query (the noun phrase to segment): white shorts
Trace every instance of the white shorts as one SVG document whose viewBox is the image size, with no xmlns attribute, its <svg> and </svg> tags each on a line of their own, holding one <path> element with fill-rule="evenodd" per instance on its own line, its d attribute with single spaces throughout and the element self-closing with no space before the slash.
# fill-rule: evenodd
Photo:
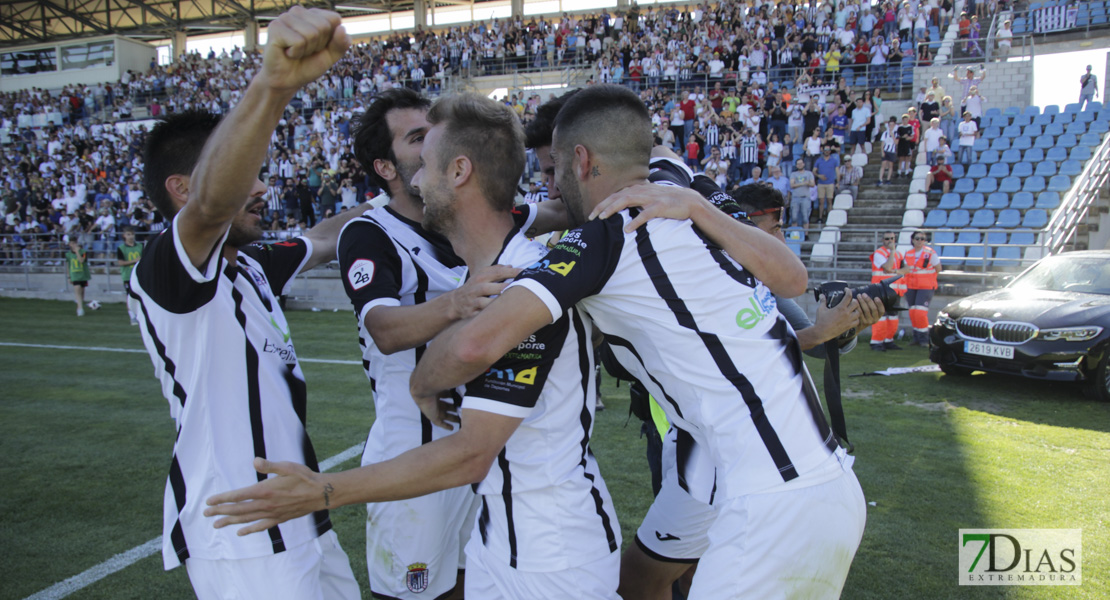
<svg viewBox="0 0 1110 600">
<path fill-rule="evenodd" d="M 852 460 L 842 460 L 840 473 L 829 481 L 806 487 L 792 487 L 786 491 L 752 494 L 718 502 L 719 515 L 709 531 L 710 546 L 701 559 L 688 598 L 692 600 L 720 600 L 737 598 L 781 599 L 798 597 L 838 599 L 863 533 L 866 519 L 866 505 L 862 490 L 850 466 Z"/>
<path fill-rule="evenodd" d="M 469 486 L 461 486 L 408 500 L 367 504 L 366 553 L 371 592 L 374 598 L 388 599 L 437 598 L 455 588 L 458 572 L 465 564 L 465 547 L 474 526 L 475 515 L 480 501 Z"/>
<path fill-rule="evenodd" d="M 465 597 L 486 600 L 563 600 L 567 599 L 584 600 L 621 600 L 617 593 L 620 565 L 620 551 L 613 552 L 604 557 L 570 569 L 548 572 L 523 571 L 511 567 L 488 551 L 479 541 L 475 540 L 468 546 L 465 588 Z"/>
<path fill-rule="evenodd" d="M 214 560 L 190 558 L 184 563 L 198 600 L 232 600 L 284 598 L 295 598 L 307 600 L 360 599 L 360 591 L 346 554 L 341 547 L 334 531 L 330 530 L 314 540 L 279 553 L 255 558 Z"/>
<path fill-rule="evenodd" d="M 687 490 L 680 485 L 677 461 L 678 429 L 672 426 L 663 440 L 661 467 L 663 474 L 660 491 L 653 502 L 637 532 L 635 542 L 649 557 L 664 562 L 693 563 L 703 555 L 709 544 L 708 537 L 709 527 L 717 517 L 717 511 L 709 504 L 694 497 L 691 493 L 710 499 L 715 484 L 712 460 L 707 451 L 694 443 L 683 450 L 684 465 L 682 474 Z"/>
</svg>

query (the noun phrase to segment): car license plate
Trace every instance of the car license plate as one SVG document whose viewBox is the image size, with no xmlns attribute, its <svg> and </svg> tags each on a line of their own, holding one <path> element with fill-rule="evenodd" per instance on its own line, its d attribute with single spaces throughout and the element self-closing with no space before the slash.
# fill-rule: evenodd
<svg viewBox="0 0 1110 600">
<path fill-rule="evenodd" d="M 967 353 L 995 358 L 1014 359 L 1014 347 L 970 341 L 965 341 L 965 350 Z"/>
</svg>

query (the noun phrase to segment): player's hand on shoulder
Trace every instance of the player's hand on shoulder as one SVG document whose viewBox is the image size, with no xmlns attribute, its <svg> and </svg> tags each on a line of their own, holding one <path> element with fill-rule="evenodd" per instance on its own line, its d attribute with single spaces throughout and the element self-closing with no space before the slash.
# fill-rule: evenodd
<svg viewBox="0 0 1110 600">
<path fill-rule="evenodd" d="M 280 91 L 294 91 L 323 75 L 336 61 L 344 55 L 351 42 L 337 13 L 320 9 L 307 9 L 300 6 L 294 6 L 271 23 L 267 29 L 268 42 L 263 55 L 263 65 L 260 75 L 268 87 Z"/>
<path fill-rule="evenodd" d="M 599 218 L 603 220 L 627 208 L 638 207 L 641 211 L 625 228 L 629 233 L 653 218 L 664 218 L 682 220 L 690 218 L 693 205 L 702 198 L 699 193 L 686 188 L 649 183 L 645 183 L 627 187 L 611 195 L 596 206 L 589 216 L 588 220 Z"/>
<path fill-rule="evenodd" d="M 520 273 L 521 269 L 503 265 L 494 265 L 473 271 L 465 284 L 451 293 L 451 316 L 453 320 L 460 320 L 475 316 L 497 296 L 501 293 L 511 280 Z"/>
<path fill-rule="evenodd" d="M 212 524 L 216 529 L 235 524 L 251 523 L 236 532 L 241 536 L 266 530 L 283 522 L 326 508 L 330 505 L 331 486 L 320 480 L 320 475 L 302 464 L 287 462 L 274 462 L 255 457 L 254 466 L 259 473 L 277 475 L 259 483 L 236 490 L 215 495 L 207 499 L 208 508 L 203 512 L 206 517 L 221 516 Z"/>
</svg>

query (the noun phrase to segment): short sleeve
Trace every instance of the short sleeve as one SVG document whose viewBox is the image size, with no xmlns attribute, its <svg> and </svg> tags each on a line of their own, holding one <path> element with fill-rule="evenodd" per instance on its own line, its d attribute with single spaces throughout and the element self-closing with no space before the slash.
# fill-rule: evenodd
<svg viewBox="0 0 1110 600">
<path fill-rule="evenodd" d="M 227 236 L 214 246 L 212 253 L 199 268 L 191 263 L 178 235 L 175 218 L 166 230 L 148 243 L 139 262 L 136 266 L 133 276 L 140 286 L 158 306 L 172 313 L 183 314 L 191 312 L 207 304 L 215 295 L 218 285 L 219 270 L 224 261 L 219 252 Z"/>
<path fill-rule="evenodd" d="M 527 232 L 533 226 L 538 214 L 538 208 L 535 203 L 515 206 L 511 212 L 516 228 L 522 231 Z"/>
<path fill-rule="evenodd" d="M 567 233 L 553 249 L 541 260 L 525 269 L 509 287 L 520 286 L 530 290 L 546 303 L 554 322 L 579 301 L 600 291 L 613 273 L 620 258 L 624 243 L 624 215 L 628 214 L 623 212 L 604 220 L 595 220 Z"/>
<path fill-rule="evenodd" d="M 298 237 L 290 240 L 273 243 L 255 243 L 239 250 L 254 259 L 260 264 L 270 284 L 271 291 L 276 297 L 284 294 L 288 285 L 298 273 L 302 271 L 312 253 L 312 242 L 304 237 Z"/>
<path fill-rule="evenodd" d="M 363 318 L 366 310 L 380 304 L 396 305 L 400 301 L 402 280 L 402 260 L 395 243 L 379 225 L 366 219 L 358 219 L 349 223 L 340 234 L 337 251 L 343 286 L 359 318 Z"/>
<path fill-rule="evenodd" d="M 560 317 L 552 324 L 543 327 L 501 358 L 484 373 L 467 384 L 462 407 L 490 412 L 510 417 L 526 418 L 535 406 L 550 373 L 552 365 L 562 349 L 564 340 L 568 333 L 569 319 Z"/>
</svg>

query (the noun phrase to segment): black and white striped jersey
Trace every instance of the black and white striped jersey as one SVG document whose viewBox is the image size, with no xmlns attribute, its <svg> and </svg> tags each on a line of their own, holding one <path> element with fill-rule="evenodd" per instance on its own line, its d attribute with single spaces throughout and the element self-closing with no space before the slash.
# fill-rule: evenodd
<svg viewBox="0 0 1110 600">
<path fill-rule="evenodd" d="M 721 250 L 703 239 L 691 222 L 656 219 L 627 235 L 622 229 L 636 213 L 625 211 L 606 220 L 592 221 L 566 235 L 541 264 L 524 271 L 512 285 L 526 287 L 546 303 L 554 320 L 574 305 L 585 311 L 604 334 L 617 360 L 657 398 L 671 422 L 691 435 L 693 442 L 710 448 L 717 473 L 716 496 L 728 498 L 766 490 L 805 475 L 825 460 L 836 446 L 814 393 L 805 386 L 805 374 L 796 335 L 778 311 L 771 291 Z M 688 490 L 700 500 L 709 502 L 714 489 Z"/>
<path fill-rule="evenodd" d="M 363 456 L 363 465 L 387 460 L 451 432 L 434 426 L 422 414 L 409 393 L 409 379 L 416 364 L 425 349 L 424 345 L 386 355 L 382 353 L 365 327 L 365 315 L 376 306 L 410 306 L 426 302 L 458 287 L 467 274 L 466 265 L 454 253 L 446 238 L 423 229 L 421 225 L 400 215 L 387 206 L 369 211 L 347 223 L 340 234 L 337 252 L 345 291 L 351 300 L 356 318 L 363 366 L 374 393 L 375 420 L 368 437 Z"/>
<path fill-rule="evenodd" d="M 561 309 L 553 324 L 544 327 L 510 351 L 481 376 L 466 384 L 462 407 L 523 419 L 476 490 L 483 497 L 475 534 L 491 553 L 513 568 L 529 571 L 550 572 L 582 565 L 619 550 L 621 535 L 614 507 L 589 445 L 595 416 L 596 392 L 591 324 L 574 305 Z M 507 238 L 497 263 L 523 267 L 539 263 L 557 271 L 563 266 L 545 262 L 546 248 L 516 230 Z"/>
<path fill-rule="evenodd" d="M 186 253 L 173 224 L 148 244 L 131 277 L 132 294 L 141 304 L 141 333 L 178 429 L 164 500 L 163 555 L 165 569 L 174 568 L 190 557 L 205 559 L 242 559 L 274 554 L 312 540 L 332 527 L 326 510 L 283 523 L 260 534 L 238 537 L 234 527 L 215 530 L 212 519 L 203 516 L 205 501 L 210 495 L 251 485 L 266 478 L 253 469 L 253 457 L 296 462 L 318 471 L 317 459 L 306 431 L 306 387 L 287 323 L 277 298 L 311 256 L 311 242 L 304 237 L 269 245 L 255 244 L 241 249 L 234 264 L 221 254 L 222 241 L 202 268 L 194 267 Z"/>
</svg>

